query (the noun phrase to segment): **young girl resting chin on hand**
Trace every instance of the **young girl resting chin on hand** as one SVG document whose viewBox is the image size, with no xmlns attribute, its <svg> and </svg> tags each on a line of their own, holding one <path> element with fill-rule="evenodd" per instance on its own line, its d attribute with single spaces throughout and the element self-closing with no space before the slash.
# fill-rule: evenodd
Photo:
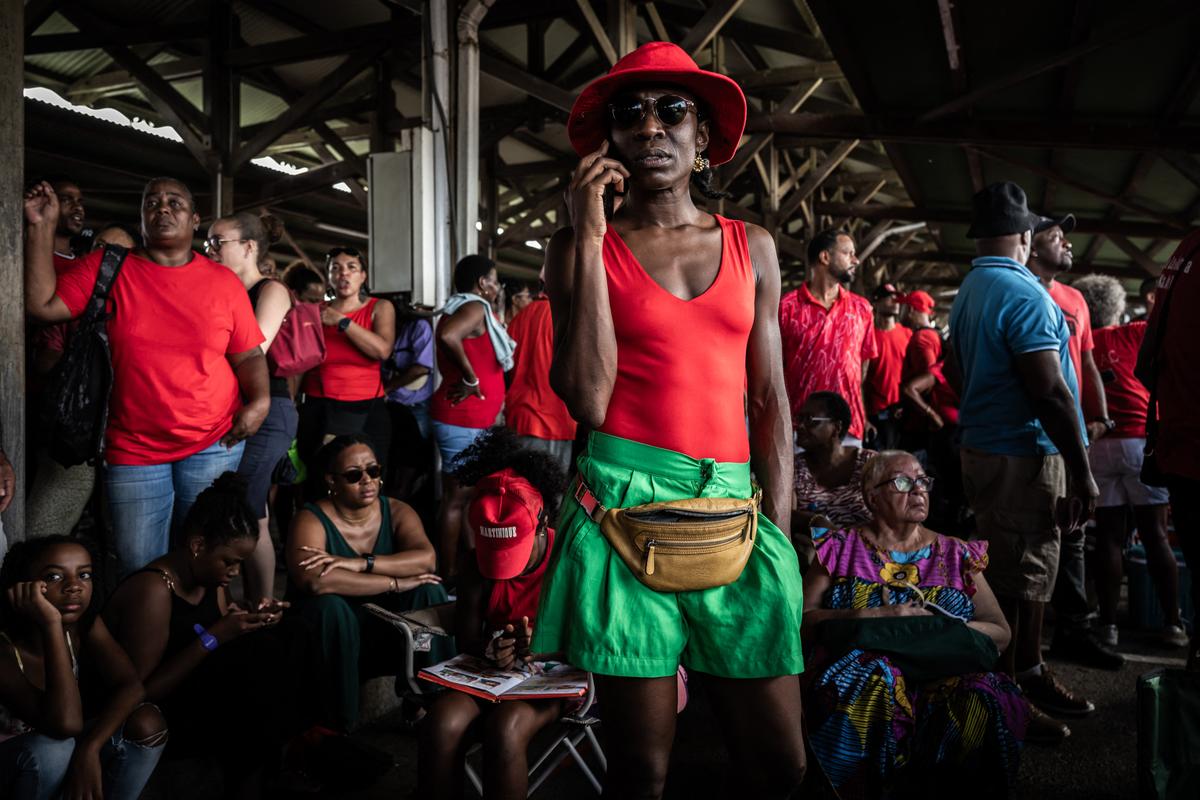
<svg viewBox="0 0 1200 800">
<path fill-rule="evenodd" d="M 16 543 L 0 567 L 0 741 L 0 796 L 20 798 L 103 797 L 109 800 L 136 800 L 160 758 L 167 737 L 166 722 L 154 706 L 143 702 L 145 691 L 130 660 L 93 609 L 93 557 L 85 546 L 68 536 L 50 536 Z M 93 715 L 85 720 L 79 677 L 95 677 L 107 691 L 88 704 Z"/>
</svg>

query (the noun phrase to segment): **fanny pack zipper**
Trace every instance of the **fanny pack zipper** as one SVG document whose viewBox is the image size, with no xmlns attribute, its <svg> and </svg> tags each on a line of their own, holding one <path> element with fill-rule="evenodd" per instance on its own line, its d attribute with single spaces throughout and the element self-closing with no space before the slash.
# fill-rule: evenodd
<svg viewBox="0 0 1200 800">
<path fill-rule="evenodd" d="M 685 541 L 663 541 L 661 544 L 668 547 L 688 549 L 693 548 L 710 548 L 732 543 L 745 538 L 745 531 L 717 540 Z M 647 541 L 645 546 L 644 571 L 646 575 L 654 575 L 654 556 L 656 547 L 660 544 L 658 540 L 652 538 Z"/>
</svg>

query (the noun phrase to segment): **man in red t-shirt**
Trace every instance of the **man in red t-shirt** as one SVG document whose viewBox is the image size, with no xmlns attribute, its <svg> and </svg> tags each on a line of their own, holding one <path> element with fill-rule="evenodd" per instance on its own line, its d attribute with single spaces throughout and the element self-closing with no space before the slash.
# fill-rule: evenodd
<svg viewBox="0 0 1200 800">
<path fill-rule="evenodd" d="M 1200 231 L 1194 231 L 1180 244 L 1162 271 L 1147 330 L 1138 359 L 1137 376 L 1156 397 L 1158 430 L 1153 444 L 1157 465 L 1167 479 L 1173 520 L 1186 561 L 1191 565 L 1200 564 L 1200 418 L 1195 410 L 1200 393 L 1200 320 L 1200 269 L 1196 268 L 1200 252 Z M 1200 669 L 1200 639 L 1193 633 L 1189 648 L 1188 669 Z M 1200 608 L 1200 581 L 1192 580 L 1193 608 Z"/>
<path fill-rule="evenodd" d="M 1069 331 L 1068 351 L 1076 374 L 1076 384 L 1085 417 L 1089 441 L 1094 442 L 1116 426 L 1109 417 L 1101 379 L 1093 358 L 1094 345 L 1089 311 L 1082 295 L 1075 289 L 1055 280 L 1057 275 L 1070 270 L 1073 264 L 1072 246 L 1066 237 L 1075 227 L 1075 216 L 1068 214 L 1060 218 L 1040 217 L 1035 226 L 1031 250 L 1027 265 L 1063 312 Z M 1125 659 L 1097 639 L 1090 628 L 1092 607 L 1087 598 L 1085 578 L 1085 542 L 1082 528 L 1063 534 L 1056 582 L 1052 602 L 1058 622 L 1051 651 L 1053 655 L 1074 660 L 1089 666 L 1110 669 L 1119 668 Z"/>
<path fill-rule="evenodd" d="M 851 423 L 846 440 L 847 444 L 860 447 L 865 436 L 875 431 L 867 421 L 863 398 L 863 383 L 868 362 L 879 354 L 874 332 L 873 311 L 867 299 L 848 291 L 859 265 L 853 239 L 845 232 L 826 230 L 816 235 L 807 248 L 809 280 L 781 299 L 779 307 L 780 328 L 786 385 L 792 414 L 796 415 L 813 391 L 833 391 L 842 396 L 851 407 Z"/>
<path fill-rule="evenodd" d="M 505 424 L 517 434 L 526 447 L 548 453 L 559 462 L 565 473 L 570 474 L 571 451 L 576 432 L 576 423 L 571 417 L 564 402 L 551 388 L 549 378 L 553 352 L 553 324 L 549 299 L 540 294 L 529 302 L 509 323 L 508 333 L 517 342 L 511 385 L 506 393 Z"/>
<path fill-rule="evenodd" d="M 897 323 L 899 311 L 898 292 L 892 283 L 883 283 L 872 294 L 876 312 L 875 329 L 877 356 L 870 361 L 864 391 L 867 418 L 877 431 L 875 441 L 869 444 L 873 450 L 895 450 L 899 444 L 900 429 L 899 420 L 901 373 L 905 352 L 912 335 L 911 329 Z"/>
</svg>

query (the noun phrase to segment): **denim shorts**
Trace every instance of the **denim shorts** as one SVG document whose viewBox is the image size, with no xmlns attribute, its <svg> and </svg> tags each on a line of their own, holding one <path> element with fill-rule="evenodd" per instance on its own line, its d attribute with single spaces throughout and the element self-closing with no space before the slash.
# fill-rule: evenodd
<svg viewBox="0 0 1200 800">
<path fill-rule="evenodd" d="M 470 428 L 444 423 L 434 420 L 433 425 L 435 438 L 442 460 L 442 471 L 448 473 L 457 468 L 459 455 L 487 430 L 487 428 Z"/>
</svg>

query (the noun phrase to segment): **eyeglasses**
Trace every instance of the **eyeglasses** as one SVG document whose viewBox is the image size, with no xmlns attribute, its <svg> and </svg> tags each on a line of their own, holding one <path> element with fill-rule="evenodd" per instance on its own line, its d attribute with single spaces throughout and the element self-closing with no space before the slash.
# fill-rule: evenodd
<svg viewBox="0 0 1200 800">
<path fill-rule="evenodd" d="M 825 416 L 818 416 L 802 415 L 796 418 L 796 422 L 797 424 L 810 429 L 815 427 L 821 423 L 833 421 L 833 418 Z"/>
<path fill-rule="evenodd" d="M 378 464 L 372 464 L 364 468 L 352 468 L 338 475 L 349 484 L 359 484 L 365 474 L 371 480 L 379 479 L 382 473 L 382 467 Z"/>
<path fill-rule="evenodd" d="M 934 478 L 927 476 L 920 476 L 915 478 L 905 475 L 897 475 L 873 487 L 878 488 L 889 484 L 898 492 L 908 494 L 916 490 L 928 493 L 931 489 L 934 483 Z"/>
<path fill-rule="evenodd" d="M 696 112 L 696 103 L 676 95 L 665 95 L 658 98 L 646 98 L 640 99 L 633 97 L 615 100 L 608 107 L 611 118 L 615 127 L 622 130 L 631 128 L 645 120 L 648 109 L 652 109 L 657 119 L 665 126 L 672 127 L 683 121 L 689 111 Z"/>
<path fill-rule="evenodd" d="M 204 247 L 207 253 L 214 253 L 220 250 L 224 243 L 241 242 L 250 241 L 243 238 L 233 239 L 223 239 L 218 236 L 212 236 L 204 241 Z"/>
</svg>

